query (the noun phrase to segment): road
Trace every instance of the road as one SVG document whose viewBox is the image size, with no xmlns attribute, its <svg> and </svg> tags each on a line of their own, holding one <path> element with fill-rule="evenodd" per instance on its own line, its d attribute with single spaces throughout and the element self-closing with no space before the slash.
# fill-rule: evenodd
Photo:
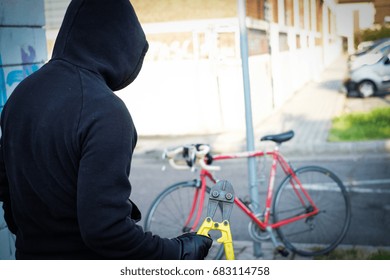
<svg viewBox="0 0 390 280">
<path fill-rule="evenodd" d="M 340 157 L 330 157 L 311 159 L 302 159 L 298 158 L 290 160 L 294 167 L 309 165 L 319 165 L 330 169 L 336 173 L 348 188 L 350 194 L 352 209 L 352 219 L 350 229 L 343 243 L 347 244 L 381 246 L 390 246 L 390 238 L 388 238 L 390 230 L 390 155 L 375 155 Z M 138 156 L 133 159 L 132 172 L 130 178 L 133 187 L 132 200 L 137 204 L 144 215 L 154 198 L 169 184 L 194 178 L 196 174 L 185 171 L 177 171 L 167 166 L 166 171 L 161 171 L 164 161 L 151 157 L 142 157 Z M 222 165 L 222 170 L 217 173 L 218 178 L 228 180 L 233 184 L 236 194 L 242 198 L 248 197 L 247 170 L 245 160 L 236 160 Z M 236 208 L 232 215 L 232 234 L 236 240 L 250 240 L 247 228 L 249 219 Z M 266 193 L 261 189 L 260 193 L 262 202 Z"/>
</svg>

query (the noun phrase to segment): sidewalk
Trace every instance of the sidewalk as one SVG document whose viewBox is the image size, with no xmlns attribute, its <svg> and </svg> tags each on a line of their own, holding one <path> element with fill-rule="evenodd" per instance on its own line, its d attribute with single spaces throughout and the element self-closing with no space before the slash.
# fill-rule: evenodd
<svg viewBox="0 0 390 280">
<path fill-rule="evenodd" d="M 272 143 L 261 143 L 258 139 L 263 135 L 283 132 L 291 129 L 295 131 L 295 137 L 290 141 L 283 144 L 282 150 L 284 154 L 291 156 L 307 156 L 340 154 L 345 155 L 364 153 L 379 153 L 390 152 L 390 141 L 374 141 L 331 143 L 327 141 L 328 132 L 331 126 L 331 119 L 343 112 L 347 96 L 339 91 L 346 69 L 346 62 L 345 57 L 340 57 L 323 72 L 319 82 L 310 82 L 292 96 L 282 107 L 277 109 L 267 118 L 259 124 L 254 124 L 255 142 L 255 147 L 263 149 L 265 144 L 272 148 Z M 245 132 L 233 132 L 217 135 L 204 135 L 169 137 L 139 137 L 135 155 L 160 154 L 164 148 L 193 143 L 209 143 L 216 153 L 245 151 L 246 147 Z"/>
</svg>

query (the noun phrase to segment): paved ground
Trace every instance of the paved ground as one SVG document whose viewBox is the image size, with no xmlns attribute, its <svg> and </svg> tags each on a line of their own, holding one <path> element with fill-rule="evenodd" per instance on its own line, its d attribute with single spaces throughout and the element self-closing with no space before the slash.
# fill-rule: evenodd
<svg viewBox="0 0 390 280">
<path fill-rule="evenodd" d="M 262 255 L 257 257 L 252 253 L 254 252 L 253 247 L 253 242 L 249 241 L 238 241 L 234 243 L 235 256 L 237 260 L 253 260 L 257 259 L 272 260 L 308 260 L 313 259 L 308 257 L 302 257 L 298 255 L 292 254 L 291 253 L 286 257 L 281 256 L 281 255 L 276 253 L 273 246 L 271 242 L 263 242 L 261 245 L 261 251 Z M 381 247 L 381 248 L 370 246 L 353 246 L 341 245 L 336 248 L 339 250 L 347 250 L 353 248 L 360 251 L 362 255 L 368 255 L 371 253 L 377 252 L 379 249 L 389 251 L 390 253 L 390 247 Z"/>
</svg>

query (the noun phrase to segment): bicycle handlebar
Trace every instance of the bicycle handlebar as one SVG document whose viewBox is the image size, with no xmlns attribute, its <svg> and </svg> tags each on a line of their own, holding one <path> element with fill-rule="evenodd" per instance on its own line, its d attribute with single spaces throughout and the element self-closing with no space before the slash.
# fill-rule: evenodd
<svg viewBox="0 0 390 280">
<path fill-rule="evenodd" d="M 207 154 L 210 152 L 210 147 L 207 145 L 191 145 L 189 146 L 182 146 L 169 151 L 167 149 L 163 154 L 163 158 L 167 158 L 169 163 L 174 169 L 181 170 L 193 170 L 197 163 L 202 169 L 210 171 L 216 171 L 220 170 L 220 166 L 214 166 L 207 164 L 205 159 Z M 186 164 L 178 164 L 176 156 L 179 155 L 186 161 Z"/>
</svg>

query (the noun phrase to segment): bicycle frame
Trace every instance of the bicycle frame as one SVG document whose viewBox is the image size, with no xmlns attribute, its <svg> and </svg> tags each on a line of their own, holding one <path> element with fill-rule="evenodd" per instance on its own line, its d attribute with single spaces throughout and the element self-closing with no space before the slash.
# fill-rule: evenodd
<svg viewBox="0 0 390 280">
<path fill-rule="evenodd" d="M 294 171 L 279 152 L 278 147 L 276 147 L 273 151 L 263 152 L 264 151 L 245 152 L 233 154 L 217 155 L 213 157 L 213 161 L 231 160 L 233 159 L 272 156 L 272 164 L 270 172 L 270 178 L 267 191 L 265 206 L 264 221 L 260 220 L 253 211 L 246 206 L 239 198 L 235 198 L 234 203 L 254 222 L 259 226 L 261 230 L 265 230 L 269 228 L 273 229 L 278 228 L 287 224 L 316 215 L 319 211 L 307 192 L 303 187 L 296 175 Z M 291 176 L 291 184 L 295 193 L 303 205 L 305 205 L 305 198 L 312 208 L 312 211 L 293 217 L 283 219 L 275 223 L 270 222 L 272 201 L 277 167 L 278 163 L 280 165 L 285 174 Z M 201 212 L 203 208 L 206 189 L 207 178 L 214 184 L 216 183 L 216 179 L 209 171 L 202 168 L 200 172 L 200 188 L 197 188 L 195 193 L 190 212 L 185 225 L 186 228 L 191 228 L 192 231 L 196 231 L 201 217 Z M 189 227 L 190 222 L 194 216 L 196 209 L 197 211 L 193 225 Z"/>
</svg>

